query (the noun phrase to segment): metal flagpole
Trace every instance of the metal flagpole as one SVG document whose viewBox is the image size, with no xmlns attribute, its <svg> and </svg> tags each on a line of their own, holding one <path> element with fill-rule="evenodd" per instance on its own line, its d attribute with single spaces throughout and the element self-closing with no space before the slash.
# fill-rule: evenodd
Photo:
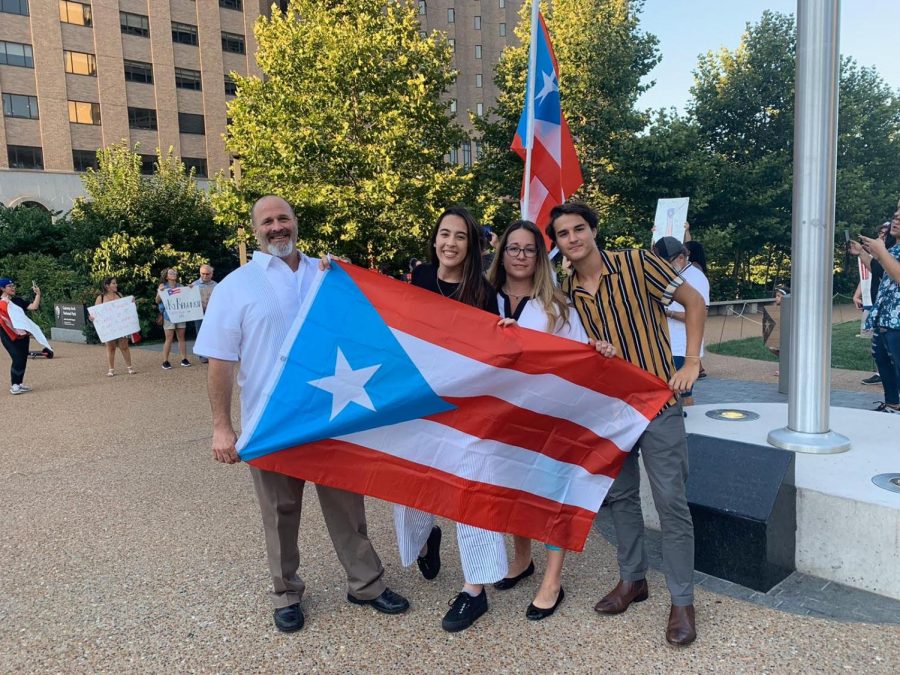
<svg viewBox="0 0 900 675">
<path fill-rule="evenodd" d="M 792 264 L 788 426 L 769 432 L 769 444 L 792 451 L 815 453 L 834 453 L 846 451 L 851 446 L 848 438 L 829 429 L 831 332 L 832 327 L 833 252 L 838 112 L 839 44 L 839 18 L 840 0 L 798 0 L 792 225 Z"/>
<path fill-rule="evenodd" d="M 537 52 L 537 33 L 539 25 L 539 12 L 540 0 L 532 0 L 531 17 L 531 36 L 527 77 L 525 109 L 526 113 L 526 154 L 523 183 L 522 201 L 520 207 L 520 213 L 523 220 L 529 220 L 528 210 L 530 195 L 531 169 L 534 139 L 534 93 Z"/>
</svg>

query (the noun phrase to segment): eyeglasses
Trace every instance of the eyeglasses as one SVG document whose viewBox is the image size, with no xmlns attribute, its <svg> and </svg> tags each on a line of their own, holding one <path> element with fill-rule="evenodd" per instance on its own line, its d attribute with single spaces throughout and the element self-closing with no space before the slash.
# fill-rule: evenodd
<svg viewBox="0 0 900 675">
<path fill-rule="evenodd" d="M 518 257 L 522 254 L 527 258 L 532 258 L 536 256 L 537 252 L 536 247 L 527 247 L 523 248 L 516 245 L 505 246 L 504 252 L 514 258 Z"/>
</svg>

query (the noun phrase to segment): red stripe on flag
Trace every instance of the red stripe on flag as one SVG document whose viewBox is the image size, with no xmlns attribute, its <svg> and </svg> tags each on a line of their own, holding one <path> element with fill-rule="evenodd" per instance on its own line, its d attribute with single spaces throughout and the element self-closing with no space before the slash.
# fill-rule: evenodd
<svg viewBox="0 0 900 675">
<path fill-rule="evenodd" d="M 593 352 L 592 348 L 536 331 L 514 327 L 502 328 L 497 325 L 499 317 L 456 301 L 449 300 L 431 292 L 349 264 L 336 262 L 348 273 L 388 326 L 481 362 L 530 374 L 550 373 L 579 385 L 626 402 L 648 419 L 652 419 L 671 396 L 671 392 L 661 379 L 619 358 L 605 358 Z M 466 331 L 460 331 L 460 325 L 466 326 Z"/>
<path fill-rule="evenodd" d="M 492 440 L 533 451 L 563 462 L 579 465 L 590 473 L 616 477 L 626 456 L 612 441 L 598 436 L 588 429 L 570 421 L 522 409 L 501 399 L 489 396 L 463 398 L 444 397 L 445 401 L 458 408 L 425 418 L 440 423 L 476 437 Z M 542 439 L 546 439 L 545 443 L 537 443 Z"/>
<path fill-rule="evenodd" d="M 542 498 L 530 493 L 472 481 L 350 443 L 330 439 L 324 441 L 291 448 L 248 461 L 251 466 L 262 469 L 408 506 L 474 526 L 521 535 L 574 551 L 582 551 L 596 513 Z"/>
</svg>

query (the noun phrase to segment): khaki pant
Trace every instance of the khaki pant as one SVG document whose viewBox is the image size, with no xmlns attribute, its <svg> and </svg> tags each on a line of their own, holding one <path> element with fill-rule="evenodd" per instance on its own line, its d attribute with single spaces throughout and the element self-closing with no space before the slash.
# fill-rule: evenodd
<svg viewBox="0 0 900 675">
<path fill-rule="evenodd" d="M 305 584 L 297 573 L 300 561 L 298 538 L 305 481 L 252 467 L 250 469 L 260 506 L 266 539 L 268 563 L 273 585 L 270 595 L 275 609 L 298 603 L 305 589 Z M 315 485 L 326 525 L 336 553 L 347 575 L 349 594 L 361 600 L 370 600 L 379 596 L 386 588 L 382 578 L 384 571 L 382 564 L 368 537 L 364 501 L 361 495 L 323 486 Z"/>
</svg>

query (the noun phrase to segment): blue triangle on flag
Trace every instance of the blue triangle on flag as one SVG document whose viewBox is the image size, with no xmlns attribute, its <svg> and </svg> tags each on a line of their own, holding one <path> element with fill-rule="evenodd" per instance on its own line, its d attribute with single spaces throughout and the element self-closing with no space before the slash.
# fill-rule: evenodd
<svg viewBox="0 0 900 675">
<path fill-rule="evenodd" d="M 240 455 L 245 461 L 290 447 L 411 420 L 450 410 L 455 407 L 437 396 L 374 308 L 348 274 L 334 265 L 326 274 L 289 351 L 281 374 L 270 397 Z"/>
</svg>

